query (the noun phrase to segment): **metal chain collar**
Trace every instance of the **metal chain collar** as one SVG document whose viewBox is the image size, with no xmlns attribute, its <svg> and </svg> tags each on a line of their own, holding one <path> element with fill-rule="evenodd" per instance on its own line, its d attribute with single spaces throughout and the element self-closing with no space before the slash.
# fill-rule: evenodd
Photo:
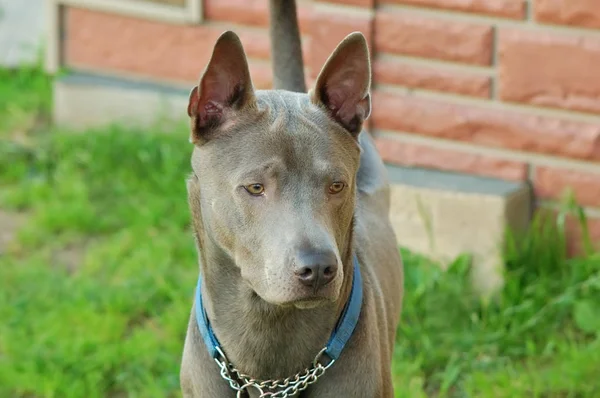
<svg viewBox="0 0 600 398">
<path fill-rule="evenodd" d="M 322 365 L 319 361 L 325 352 L 326 348 L 323 348 L 317 355 L 313 361 L 312 365 L 301 372 L 282 380 L 261 380 L 255 379 L 237 370 L 229 361 L 221 349 L 217 347 L 220 358 L 215 358 L 215 361 L 219 367 L 221 377 L 228 382 L 231 388 L 237 392 L 236 398 L 240 398 L 244 397 L 244 393 L 248 393 L 250 389 L 255 389 L 259 394 L 259 398 L 289 398 L 306 389 L 310 385 L 316 383 L 319 378 L 330 368 L 335 361 L 331 360 L 327 365 Z"/>
</svg>

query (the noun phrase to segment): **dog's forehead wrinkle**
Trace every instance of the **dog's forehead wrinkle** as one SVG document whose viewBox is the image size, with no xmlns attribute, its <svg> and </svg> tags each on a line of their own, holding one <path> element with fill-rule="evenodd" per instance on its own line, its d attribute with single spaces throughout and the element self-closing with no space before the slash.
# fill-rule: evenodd
<svg viewBox="0 0 600 398">
<path fill-rule="evenodd" d="M 237 180 L 245 180 L 253 178 L 258 178 L 263 177 L 269 174 L 277 173 L 283 171 L 286 167 L 284 162 L 278 157 L 273 157 L 266 160 L 250 167 L 245 167 L 237 170 L 235 176 Z"/>
<path fill-rule="evenodd" d="M 296 93 L 278 90 L 260 92 L 259 98 L 261 103 L 265 104 L 270 110 L 270 122 L 273 127 L 289 128 L 289 125 L 283 124 L 282 121 L 286 121 L 291 124 L 296 125 L 305 123 L 307 127 L 317 130 L 322 130 L 322 125 L 326 118 L 322 113 L 318 107 L 311 103 L 308 94 L 302 93 Z M 295 133 L 293 130 L 288 133 Z"/>
<path fill-rule="evenodd" d="M 315 158 L 312 162 L 312 168 L 315 173 L 321 175 L 328 175 L 338 178 L 342 175 L 347 173 L 349 171 L 345 167 L 341 167 L 337 165 L 326 159 L 320 158 Z"/>
<path fill-rule="evenodd" d="M 345 156 L 335 155 L 336 152 L 345 153 L 334 148 L 340 143 L 338 131 L 330 132 L 326 130 L 330 122 L 326 114 L 317 106 L 312 104 L 307 94 L 289 92 L 278 90 L 267 92 L 258 93 L 259 102 L 266 110 L 268 127 L 264 135 L 268 143 L 266 150 L 279 156 L 290 172 L 298 173 L 298 177 L 310 175 L 314 177 L 334 173 L 333 169 L 348 168 L 343 165 Z"/>
</svg>

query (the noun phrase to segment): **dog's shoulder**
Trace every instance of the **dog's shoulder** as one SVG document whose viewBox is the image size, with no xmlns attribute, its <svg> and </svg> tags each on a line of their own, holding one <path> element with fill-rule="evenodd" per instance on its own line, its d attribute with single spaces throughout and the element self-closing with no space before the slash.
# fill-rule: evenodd
<svg viewBox="0 0 600 398">
<path fill-rule="evenodd" d="M 359 192 L 363 195 L 371 196 L 380 193 L 387 192 L 389 186 L 386 169 L 382 160 L 378 153 L 373 140 L 369 133 L 363 129 L 359 136 L 359 142 L 361 149 L 360 165 L 357 176 L 357 187 Z"/>
</svg>

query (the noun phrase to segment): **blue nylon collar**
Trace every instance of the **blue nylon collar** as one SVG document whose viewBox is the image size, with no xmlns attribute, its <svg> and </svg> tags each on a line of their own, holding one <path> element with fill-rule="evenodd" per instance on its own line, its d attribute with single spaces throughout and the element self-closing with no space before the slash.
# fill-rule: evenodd
<svg viewBox="0 0 600 398">
<path fill-rule="evenodd" d="M 362 278 L 358 259 L 354 255 L 353 262 L 354 273 L 350 295 L 338 322 L 331 335 L 323 352 L 333 361 L 338 359 L 354 331 L 358 321 L 362 305 L 363 291 Z M 196 317 L 199 330 L 209 353 L 213 359 L 218 359 L 222 350 L 219 342 L 210 324 L 203 304 L 201 292 L 201 277 L 199 277 L 196 292 Z"/>
</svg>

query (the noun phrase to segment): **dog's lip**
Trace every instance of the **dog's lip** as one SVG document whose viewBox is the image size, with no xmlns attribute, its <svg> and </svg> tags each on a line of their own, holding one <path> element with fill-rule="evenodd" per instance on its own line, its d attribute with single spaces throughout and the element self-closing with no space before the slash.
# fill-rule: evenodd
<svg viewBox="0 0 600 398">
<path fill-rule="evenodd" d="M 294 301 L 290 304 L 297 308 L 302 310 L 305 309 L 311 309 L 319 307 L 331 301 L 324 298 L 309 298 L 307 299 L 303 299 Z"/>
<path fill-rule="evenodd" d="M 326 303 L 335 301 L 337 299 L 337 295 L 330 291 L 330 287 L 327 286 L 319 291 L 315 294 L 312 289 L 307 288 L 300 294 L 295 295 L 295 297 L 286 298 L 283 300 L 275 300 L 269 299 L 270 294 L 261 294 L 260 290 L 254 287 L 250 280 L 245 280 L 246 283 L 255 299 L 261 300 L 269 304 L 283 307 L 302 306 L 306 304 L 313 308 L 322 305 Z"/>
<path fill-rule="evenodd" d="M 293 298 L 288 300 L 280 301 L 274 301 L 266 299 L 259 293 L 255 290 L 253 290 L 253 294 L 254 294 L 256 298 L 270 304 L 282 307 L 313 308 L 317 307 L 329 302 L 335 301 L 333 297 L 329 297 L 325 295 L 304 295 Z"/>
<path fill-rule="evenodd" d="M 283 304 L 289 306 L 289 305 L 294 306 L 298 308 L 302 307 L 307 308 L 313 308 L 335 301 L 333 297 L 329 297 L 324 295 L 319 295 L 315 296 L 313 295 L 304 297 L 300 297 L 289 301 Z"/>
<path fill-rule="evenodd" d="M 311 297 L 300 298 L 290 301 L 290 303 L 294 304 L 298 303 L 307 302 L 313 302 L 330 301 L 327 297 L 321 296 L 309 296 Z"/>
</svg>

